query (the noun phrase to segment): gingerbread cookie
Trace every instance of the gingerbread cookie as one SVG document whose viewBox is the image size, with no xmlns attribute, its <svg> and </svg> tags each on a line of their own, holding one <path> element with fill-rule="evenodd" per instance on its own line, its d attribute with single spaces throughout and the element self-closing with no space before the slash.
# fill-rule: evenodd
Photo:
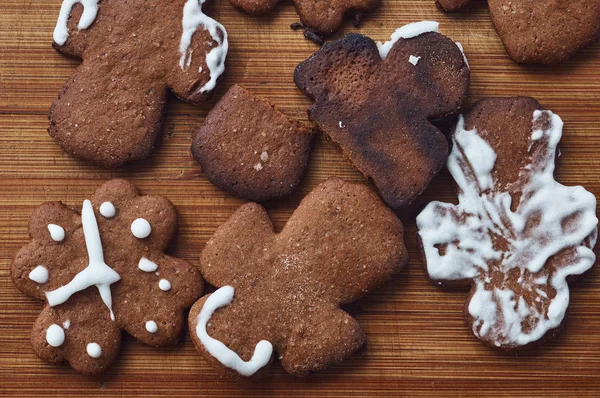
<svg viewBox="0 0 600 398">
<path fill-rule="evenodd" d="M 170 1 L 150 0 L 64 0 L 54 32 L 54 48 L 65 54 L 84 60 L 63 88 L 51 108 L 49 134 L 70 154 L 109 167 L 118 167 L 129 161 L 145 158 L 149 155 L 160 132 L 168 89 L 183 100 L 196 104 L 206 99 L 224 70 L 224 64 L 228 49 L 227 34 L 223 26 L 203 13 L 202 6 L 205 0 L 174 0 Z"/>
<path fill-rule="evenodd" d="M 563 123 L 557 115 L 544 109 L 531 97 L 481 99 L 459 122 L 453 137 L 454 146 L 448 160 L 448 167 L 457 185 L 458 204 L 431 202 L 417 218 L 418 235 L 421 242 L 428 274 L 434 282 L 452 286 L 471 286 L 471 291 L 465 307 L 465 317 L 475 336 L 487 344 L 505 350 L 516 349 L 545 340 L 557 334 L 563 326 L 569 301 L 569 282 L 592 267 L 595 261 L 594 248 L 597 235 L 596 198 L 581 186 L 567 187 L 556 182 L 553 175 L 558 144 L 561 138 Z"/>
<path fill-rule="evenodd" d="M 295 189 L 307 165 L 313 136 L 312 131 L 290 121 L 267 102 L 255 97 L 242 87 L 234 85 L 213 108 L 195 134 L 192 146 L 192 153 L 209 180 L 222 189 L 249 200 L 260 201 L 287 196 Z"/>
<path fill-rule="evenodd" d="M 407 256 L 403 241 L 403 227 L 398 219 L 366 186 L 348 183 L 334 177 L 319 185 L 303 200 L 280 233 L 275 233 L 265 209 L 254 203 L 245 204 L 219 229 L 206 245 L 201 257 L 201 270 L 207 281 L 219 289 L 200 300 L 190 310 L 189 324 L 193 342 L 200 353 L 222 374 L 236 377 L 253 375 L 269 363 L 274 353 L 286 371 L 297 376 L 303 376 L 345 359 L 365 346 L 366 337 L 357 321 L 338 307 L 358 299 L 385 281 L 406 263 Z"/>
<path fill-rule="evenodd" d="M 334 33 L 341 27 L 345 15 L 350 14 L 360 14 L 372 11 L 380 4 L 380 0 L 324 0 L 320 1 L 308 0 L 293 0 L 298 14 L 302 22 L 305 27 L 324 36 L 328 36 Z M 230 0 L 232 5 L 252 15 L 258 15 L 265 14 L 273 9 L 281 0 Z"/>
<path fill-rule="evenodd" d="M 436 173 L 442 168 L 448 153 L 447 139 L 430 121 L 456 113 L 466 96 L 469 84 L 469 70 L 467 61 L 457 44 L 437 32 L 438 24 L 429 20 L 400 27 L 388 42 L 375 44 L 370 38 L 354 33 L 326 45 L 297 67 L 295 74 L 296 85 L 315 103 L 309 110 L 309 116 L 327 136 L 337 143 L 356 168 L 375 183 L 384 201 L 393 208 L 399 208 L 407 204 L 422 192 Z"/>
<path fill-rule="evenodd" d="M 489 0 L 488 2 L 493 22 L 499 34 L 510 57 L 516 62 L 549 64 L 566 60 L 581 49 L 597 41 L 600 37 L 600 0 L 556 0 L 552 1 L 544 0 Z M 470 0 L 437 0 L 439 5 L 447 11 L 453 11 L 467 4 Z"/>
<path fill-rule="evenodd" d="M 47 302 L 32 328 L 32 345 L 35 353 L 41 358 L 51 363 L 67 362 L 78 372 L 93 375 L 103 373 L 118 356 L 122 329 L 143 343 L 155 346 L 175 344 L 181 336 L 185 323 L 184 311 L 201 295 L 203 283 L 199 272 L 185 261 L 165 255 L 164 251 L 176 231 L 177 217 L 175 207 L 166 199 L 159 196 L 141 196 L 132 184 L 124 180 L 112 180 L 101 186 L 90 200 L 84 200 L 81 214 L 59 202 L 48 202 L 38 207 L 31 216 L 29 227 L 31 242 L 17 253 L 10 269 L 15 285 L 27 295 Z"/>
</svg>

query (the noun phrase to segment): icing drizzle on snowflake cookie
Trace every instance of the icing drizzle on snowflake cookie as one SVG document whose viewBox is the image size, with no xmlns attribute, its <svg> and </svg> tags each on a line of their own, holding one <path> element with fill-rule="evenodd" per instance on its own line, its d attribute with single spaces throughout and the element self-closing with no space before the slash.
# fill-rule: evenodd
<svg viewBox="0 0 600 398">
<path fill-rule="evenodd" d="M 208 321 L 216 310 L 231 303 L 234 296 L 234 288 L 230 286 L 225 286 L 220 288 L 209 296 L 205 302 L 197 320 L 196 333 L 201 342 L 210 355 L 217 359 L 221 364 L 236 371 L 243 376 L 251 376 L 268 363 L 271 357 L 273 350 L 272 344 L 266 340 L 261 340 L 256 346 L 252 358 L 248 361 L 243 361 L 238 354 L 233 351 L 220 341 L 213 338 L 208 335 L 206 328 Z"/>
<path fill-rule="evenodd" d="M 377 41 L 377 45 L 381 59 L 385 59 L 393 46 L 399 39 L 408 39 L 413 38 L 425 33 L 432 32 L 439 32 L 439 23 L 434 21 L 421 21 L 407 24 L 395 30 L 392 34 L 390 40 L 383 43 Z"/>
<path fill-rule="evenodd" d="M 75 4 L 79 3 L 83 5 L 84 9 L 78 24 L 78 29 L 81 30 L 87 29 L 95 20 L 98 10 L 98 4 L 99 0 L 64 0 L 62 4 L 57 22 L 53 34 L 53 40 L 61 46 L 65 44 L 69 36 L 67 24 L 73 7 Z"/>
<path fill-rule="evenodd" d="M 201 93 L 209 92 L 214 89 L 218 78 L 225 70 L 225 61 L 228 51 L 228 38 L 226 29 L 220 23 L 204 14 L 202 10 L 202 6 L 206 0 L 188 0 L 184 6 L 182 22 L 183 31 L 180 43 L 179 51 L 181 55 L 179 65 L 182 70 L 186 70 L 190 66 L 193 51 L 188 50 L 192 41 L 192 37 L 200 26 L 207 30 L 217 45 L 206 54 L 206 64 L 209 70 L 210 78 L 208 82 L 197 90 Z M 199 73 L 202 71 L 200 67 Z"/>
<path fill-rule="evenodd" d="M 555 181 L 553 176 L 557 146 L 561 138 L 563 122 L 560 117 L 549 111 L 536 110 L 533 115 L 533 128 L 529 137 L 529 151 L 532 161 L 520 171 L 516 181 L 506 186 L 500 186 L 495 176 L 497 154 L 475 129 L 466 130 L 462 115 L 453 137 L 453 149 L 448 159 L 447 166 L 458 186 L 459 205 L 437 202 L 430 203 L 417 218 L 417 224 L 426 260 L 428 273 L 434 281 L 472 280 L 472 294 L 467 309 L 474 333 L 477 337 L 498 347 L 511 349 L 537 341 L 549 331 L 560 326 L 564 318 L 569 302 L 568 276 L 582 274 L 594 265 L 595 259 L 592 249 L 597 237 L 596 198 L 581 186 L 567 187 Z M 520 190 L 520 198 L 517 202 L 508 190 L 512 188 L 513 195 Z"/>
<path fill-rule="evenodd" d="M 90 200 L 84 200 L 82 210 L 82 222 L 89 262 L 86 268 L 80 272 L 67 284 L 55 290 L 46 293 L 46 297 L 49 305 L 54 306 L 64 303 L 74 294 L 91 286 L 96 286 L 104 303 L 109 310 L 111 319 L 114 320 L 114 314 L 112 310 L 112 299 L 110 285 L 120 280 L 119 274 L 107 265 L 104 261 L 103 249 L 97 222 Z"/>
</svg>

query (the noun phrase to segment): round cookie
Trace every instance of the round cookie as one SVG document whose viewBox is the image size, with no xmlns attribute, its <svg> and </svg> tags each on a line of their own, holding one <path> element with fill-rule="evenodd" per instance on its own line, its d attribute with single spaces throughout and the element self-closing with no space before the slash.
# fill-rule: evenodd
<svg viewBox="0 0 600 398">
<path fill-rule="evenodd" d="M 93 375 L 103 373 L 118 356 L 122 329 L 146 345 L 161 346 L 174 344 L 180 339 L 185 325 L 184 312 L 201 294 L 203 284 L 199 272 L 185 261 L 165 255 L 164 251 L 176 231 L 177 219 L 175 207 L 166 199 L 159 196 L 142 196 L 132 184 L 124 180 L 112 180 L 101 186 L 90 200 L 84 200 L 81 214 L 59 202 L 48 202 L 38 207 L 31 216 L 29 227 L 31 241 L 17 253 L 11 266 L 11 275 L 16 286 L 26 294 L 47 302 L 33 326 L 31 341 L 34 351 L 39 357 L 51 363 L 68 362 L 76 371 Z M 49 225 L 59 225 L 64 231 L 64 238 L 57 242 L 48 230 Z M 148 234 L 138 235 L 131 229 L 137 220 L 143 220 L 151 229 L 143 229 Z M 106 214 L 106 203 L 110 203 L 115 212 Z"/>
</svg>

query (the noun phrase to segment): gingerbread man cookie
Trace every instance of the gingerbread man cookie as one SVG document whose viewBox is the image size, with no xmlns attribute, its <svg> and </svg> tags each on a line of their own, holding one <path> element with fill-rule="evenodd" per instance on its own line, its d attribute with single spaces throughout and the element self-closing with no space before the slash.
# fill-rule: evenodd
<svg viewBox="0 0 600 398">
<path fill-rule="evenodd" d="M 583 48 L 597 41 L 600 37 L 600 0 L 488 0 L 492 20 L 499 34 L 510 57 L 515 61 L 521 63 L 536 63 L 547 64 L 559 62 L 567 59 Z M 438 5 L 446 11 L 454 11 L 468 4 L 471 0 L 437 0 Z"/>
<path fill-rule="evenodd" d="M 516 349 L 546 340 L 557 334 L 563 326 L 569 302 L 569 283 L 592 267 L 595 261 L 594 247 L 597 235 L 596 198 L 581 186 L 567 187 L 554 180 L 555 161 L 563 124 L 559 116 L 541 108 L 533 98 L 517 97 L 480 100 L 459 122 L 453 137 L 453 147 L 447 165 L 457 185 L 458 204 L 431 202 L 417 218 L 418 233 L 429 277 L 440 285 L 469 286 L 471 290 L 465 308 L 465 318 L 476 337 L 491 346 L 506 350 Z"/>
<path fill-rule="evenodd" d="M 83 60 L 52 105 L 49 115 L 50 122 L 49 133 L 69 154 L 110 167 L 118 167 L 129 161 L 145 158 L 149 155 L 159 134 L 169 88 L 180 99 L 196 104 L 206 99 L 224 70 L 224 64 L 228 49 L 227 34 L 223 26 L 202 12 L 203 0 L 148 1 L 144 0 L 64 0 L 54 32 L 54 47 L 60 52 Z"/>
<path fill-rule="evenodd" d="M 303 376 L 345 359 L 365 346 L 366 337 L 357 321 L 338 307 L 358 299 L 385 281 L 406 263 L 407 256 L 403 241 L 403 227 L 397 217 L 366 186 L 348 183 L 336 178 L 320 184 L 303 200 L 280 233 L 275 233 L 266 211 L 254 202 L 244 205 L 219 229 L 206 245 L 201 257 L 201 271 L 208 282 L 217 287 L 217 291 L 199 300 L 190 311 L 189 324 L 193 342 L 198 350 L 221 374 L 237 377 L 254 375 L 269 363 L 274 353 L 286 371 L 297 376 Z"/>
<path fill-rule="evenodd" d="M 34 352 L 41 358 L 51 363 L 67 362 L 78 372 L 93 375 L 103 373 L 118 356 L 122 329 L 143 343 L 155 346 L 175 344 L 181 336 L 185 323 L 184 311 L 201 295 L 203 283 L 199 272 L 185 261 L 165 255 L 164 251 L 176 231 L 177 217 L 175 207 L 166 199 L 159 196 L 141 196 L 132 184 L 124 180 L 112 180 L 100 187 L 90 200 L 84 200 L 81 214 L 59 202 L 48 202 L 38 207 L 31 217 L 29 227 L 31 242 L 17 253 L 10 269 L 15 285 L 26 294 L 45 301 L 45 306 L 33 326 L 32 341 Z"/>
<path fill-rule="evenodd" d="M 407 25 L 395 31 L 390 41 L 376 45 L 371 39 L 361 35 L 352 34 L 326 45 L 297 67 L 295 74 L 296 85 L 315 103 L 309 110 L 309 116 L 325 134 L 338 144 L 356 168 L 373 181 L 384 201 L 393 208 L 399 208 L 409 203 L 424 190 L 435 174 L 442 168 L 448 153 L 447 139 L 430 121 L 456 113 L 466 97 L 469 85 L 469 68 L 460 46 L 437 32 L 438 24 L 429 20 Z"/>
</svg>

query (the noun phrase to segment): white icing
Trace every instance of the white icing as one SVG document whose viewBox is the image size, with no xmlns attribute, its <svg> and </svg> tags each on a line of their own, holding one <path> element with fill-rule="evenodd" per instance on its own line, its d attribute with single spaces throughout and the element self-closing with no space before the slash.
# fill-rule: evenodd
<svg viewBox="0 0 600 398">
<path fill-rule="evenodd" d="M 234 296 L 234 288 L 230 286 L 225 286 L 212 293 L 205 302 L 197 320 L 196 333 L 201 342 L 210 355 L 214 357 L 223 365 L 236 371 L 241 375 L 246 376 L 250 376 L 266 365 L 270 360 L 273 350 L 272 344 L 266 340 L 261 340 L 256 346 L 252 357 L 248 362 L 244 361 L 233 351 L 221 342 L 209 336 L 206 330 L 206 326 L 210 318 L 216 310 L 231 303 Z"/>
<path fill-rule="evenodd" d="M 149 236 L 151 232 L 151 226 L 148 221 L 143 218 L 138 218 L 132 222 L 131 227 L 131 232 L 136 238 L 143 239 Z"/>
<path fill-rule="evenodd" d="M 157 270 L 158 269 L 158 265 L 150 260 L 144 257 L 142 257 L 139 262 L 138 265 L 139 269 L 140 269 L 145 272 L 153 272 Z"/>
<path fill-rule="evenodd" d="M 83 30 L 88 28 L 92 24 L 96 17 L 98 10 L 98 4 L 99 0 L 64 0 L 62 4 L 56 25 L 53 34 L 53 38 L 56 43 L 60 45 L 64 45 L 69 36 L 67 23 L 73 6 L 78 3 L 83 5 L 84 9 L 78 24 L 78 29 Z"/>
<path fill-rule="evenodd" d="M 55 224 L 48 224 L 47 227 L 51 237 L 54 241 L 59 242 L 63 241 L 65 237 L 65 233 L 64 229 L 60 226 Z"/>
<path fill-rule="evenodd" d="M 156 322 L 152 320 L 150 320 L 145 323 L 145 327 L 148 332 L 153 334 L 157 332 L 158 330 L 158 326 Z"/>
<path fill-rule="evenodd" d="M 593 266 L 596 256 L 584 243 L 588 237 L 591 248 L 595 244 L 597 233 L 596 200 L 594 195 L 579 186 L 567 187 L 556 182 L 553 175 L 556 152 L 562 133 L 562 120 L 550 111 L 536 111 L 533 115 L 534 128 L 530 136 L 533 159 L 541 159 L 523 169 L 518 178 L 523 187 L 521 199 L 515 211 L 511 209 L 512 200 L 510 194 L 495 185 L 493 170 L 497 156 L 491 146 L 478 135 L 476 130 L 465 130 L 464 119 L 460 117 L 453 139 L 453 148 L 446 164 L 459 188 L 459 205 L 431 202 L 416 219 L 425 254 L 428 274 L 436 281 L 474 278 L 473 293 L 467 310 L 473 321 L 473 330 L 476 335 L 494 343 L 497 347 L 523 345 L 540 339 L 546 332 L 561 325 L 569 302 L 569 289 L 566 280 L 567 276 L 581 274 Z M 537 287 L 530 303 L 509 288 L 508 270 L 519 268 L 521 286 L 546 287 L 555 292 L 554 297 Z M 544 266 L 551 257 L 570 247 L 575 253 L 572 259 L 549 275 Z M 486 287 L 492 272 L 490 265 L 506 276 L 501 287 Z M 495 248 L 493 238 L 505 240 L 508 250 L 504 251 Z M 536 217 L 540 220 L 535 226 L 527 228 L 528 222 Z M 572 225 L 568 227 L 562 223 L 568 218 Z M 437 249 L 441 245 L 445 246 L 444 255 Z"/>
<path fill-rule="evenodd" d="M 439 23 L 434 21 L 422 21 L 418 22 L 410 23 L 399 28 L 391 35 L 391 40 L 384 42 L 386 43 L 377 42 L 377 45 L 381 59 L 385 59 L 393 46 L 399 39 L 406 39 L 413 38 L 425 33 L 432 32 L 438 32 Z"/>
<path fill-rule="evenodd" d="M 99 344 L 95 343 L 96 342 L 92 342 L 88 344 L 87 345 L 86 350 L 89 356 L 93 358 L 99 358 L 102 354 L 102 350 Z"/>
<path fill-rule="evenodd" d="M 114 205 L 110 202 L 103 202 L 100 207 L 99 210 L 101 215 L 106 218 L 111 218 L 115 216 L 116 214 L 116 209 Z"/>
<path fill-rule="evenodd" d="M 169 291 L 171 288 L 171 284 L 168 280 L 164 279 L 161 279 L 159 282 L 159 288 L 163 291 Z"/>
<path fill-rule="evenodd" d="M 46 340 L 49 345 L 56 348 L 61 346 L 64 342 L 65 338 L 65 334 L 63 328 L 56 324 L 52 324 L 47 328 L 46 333 Z"/>
<path fill-rule="evenodd" d="M 410 63 L 415 66 L 416 66 L 419 61 L 422 58 L 417 56 L 411 55 L 410 55 L 409 59 L 409 63 Z"/>
<path fill-rule="evenodd" d="M 459 42 L 455 42 L 456 46 L 458 47 L 461 52 L 463 56 L 464 61 L 468 68 L 469 67 L 470 69 L 470 66 L 464 51 L 464 49 L 461 43 Z"/>
<path fill-rule="evenodd" d="M 29 279 L 37 283 L 42 284 L 47 282 L 49 278 L 49 272 L 46 267 L 42 266 L 43 265 L 39 265 L 33 269 L 29 274 Z"/>
<path fill-rule="evenodd" d="M 216 84 L 217 79 L 225 71 L 225 61 L 228 50 L 228 39 L 226 30 L 222 25 L 202 12 L 202 6 L 206 0 L 188 0 L 184 6 L 182 22 L 183 31 L 180 43 L 179 50 L 181 56 L 179 64 L 181 69 L 184 70 L 191 64 L 192 51 L 189 51 L 194 33 L 201 26 L 208 31 L 212 38 L 217 44 L 211 51 L 206 54 L 206 63 L 210 73 L 210 79 L 205 85 L 198 89 L 198 92 L 203 93 L 213 90 Z M 219 30 L 224 38 L 220 37 Z"/>
<path fill-rule="evenodd" d="M 96 286 L 104 303 L 109 310 L 111 319 L 115 320 L 112 308 L 112 299 L 110 285 L 120 280 L 119 274 L 111 268 L 104 262 L 103 249 L 101 242 L 98 226 L 90 200 L 84 200 L 82 210 L 82 222 L 89 263 L 86 268 L 77 274 L 68 284 L 50 292 L 46 292 L 46 296 L 49 306 L 55 306 L 64 303 L 74 294 L 91 286 Z"/>
<path fill-rule="evenodd" d="M 71 324 L 71 321 L 69 320 L 65 320 L 67 321 L 63 322 L 63 328 L 65 329 L 69 329 Z"/>
</svg>

